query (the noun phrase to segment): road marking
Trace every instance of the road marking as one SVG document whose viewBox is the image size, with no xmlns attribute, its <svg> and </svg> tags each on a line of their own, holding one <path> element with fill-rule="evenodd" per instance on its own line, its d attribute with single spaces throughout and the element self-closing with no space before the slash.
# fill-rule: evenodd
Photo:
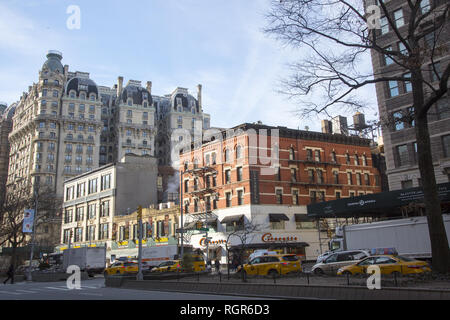
<svg viewBox="0 0 450 320">
<path fill-rule="evenodd" d="M 15 290 L 16 292 L 27 293 L 37 293 L 37 291 L 33 291 L 25 290 L 19 289 L 21 290 Z"/>
<path fill-rule="evenodd" d="M 72 290 L 67 288 L 67 287 L 46 287 L 44 288 L 55 290 L 69 291 Z"/>
<path fill-rule="evenodd" d="M 7 292 L 3 291 L 0 291 L 0 294 L 8 294 L 19 295 L 22 293 L 10 292 L 12 291 Z"/>
</svg>

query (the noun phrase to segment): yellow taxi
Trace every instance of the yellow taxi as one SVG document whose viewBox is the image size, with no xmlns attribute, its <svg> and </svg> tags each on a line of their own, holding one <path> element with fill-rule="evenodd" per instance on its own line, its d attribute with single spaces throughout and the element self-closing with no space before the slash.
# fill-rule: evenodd
<svg viewBox="0 0 450 320">
<path fill-rule="evenodd" d="M 380 267 L 381 274 L 418 274 L 432 271 L 427 262 L 416 260 L 409 258 L 401 256 L 395 255 L 380 255 L 378 256 L 371 256 L 364 259 L 356 263 L 339 269 L 337 273 L 339 275 L 346 275 L 363 274 L 367 273 L 367 268 L 372 265 L 376 265 Z"/>
<path fill-rule="evenodd" d="M 137 273 L 138 271 L 138 263 L 134 261 L 117 261 L 112 264 L 112 265 L 105 269 L 104 273 L 105 275 L 130 274 Z"/>
<path fill-rule="evenodd" d="M 239 272 L 242 271 L 248 275 L 261 275 L 265 276 L 267 275 L 271 276 L 282 275 L 295 272 L 302 272 L 301 262 L 298 257 L 294 254 L 273 254 L 271 255 L 264 255 L 253 258 L 248 264 L 244 264 L 243 267 L 239 267 L 237 271 Z"/>
<path fill-rule="evenodd" d="M 159 265 L 151 270 L 151 272 L 170 272 L 183 271 L 182 265 L 182 261 L 180 260 L 170 260 L 163 262 Z M 194 255 L 193 258 L 193 268 L 194 272 L 196 272 L 205 271 L 206 267 L 206 263 L 200 255 Z"/>
</svg>

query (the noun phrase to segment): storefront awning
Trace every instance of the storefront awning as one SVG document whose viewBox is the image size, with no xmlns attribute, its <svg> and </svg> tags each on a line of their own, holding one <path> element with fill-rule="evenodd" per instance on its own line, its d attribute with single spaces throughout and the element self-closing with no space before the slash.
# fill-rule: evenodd
<svg viewBox="0 0 450 320">
<path fill-rule="evenodd" d="M 272 222 L 289 221 L 289 218 L 284 214 L 269 214 L 269 221 Z"/>
<path fill-rule="evenodd" d="M 221 223 L 228 223 L 239 222 L 242 218 L 243 220 L 244 215 L 234 215 L 232 216 L 228 216 L 221 220 Z"/>
<path fill-rule="evenodd" d="M 188 230 L 189 229 L 195 229 L 196 227 L 196 222 L 194 221 L 195 222 L 190 222 L 185 224 L 184 227 L 184 229 Z"/>
<path fill-rule="evenodd" d="M 293 248 L 297 248 L 308 247 L 309 245 L 308 243 L 304 242 L 286 242 L 282 243 L 263 243 L 247 244 L 245 245 L 245 249 L 251 250 L 262 249 L 269 249 L 267 250 L 274 249 Z M 242 250 L 242 245 L 235 245 L 230 248 L 230 251 Z"/>
<path fill-rule="evenodd" d="M 295 217 L 295 222 L 313 222 L 314 220 L 310 217 L 307 216 L 309 215 L 303 214 L 296 214 L 294 215 Z"/>
</svg>

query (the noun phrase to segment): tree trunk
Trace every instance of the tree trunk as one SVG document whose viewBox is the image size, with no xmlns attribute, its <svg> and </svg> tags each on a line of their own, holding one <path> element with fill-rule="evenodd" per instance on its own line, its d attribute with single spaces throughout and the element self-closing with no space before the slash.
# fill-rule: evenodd
<svg viewBox="0 0 450 320">
<path fill-rule="evenodd" d="M 441 211 L 441 203 L 439 198 L 434 169 L 432 157 L 428 156 L 432 154 L 431 148 L 430 137 L 428 129 L 427 116 L 416 118 L 416 135 L 418 150 L 418 156 L 419 168 L 422 179 L 422 184 L 424 195 L 424 202 L 426 211 L 432 251 L 432 264 L 433 272 L 442 273 L 450 273 L 450 252 L 444 223 Z"/>
</svg>

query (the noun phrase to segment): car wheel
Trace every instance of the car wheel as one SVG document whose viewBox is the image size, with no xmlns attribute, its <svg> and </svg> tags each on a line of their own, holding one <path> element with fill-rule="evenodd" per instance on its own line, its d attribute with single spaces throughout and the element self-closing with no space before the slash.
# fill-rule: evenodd
<svg viewBox="0 0 450 320">
<path fill-rule="evenodd" d="M 268 271 L 268 276 L 273 277 L 275 277 L 279 275 L 277 271 L 273 269 Z"/>
<path fill-rule="evenodd" d="M 322 269 L 318 268 L 314 270 L 314 274 L 319 275 L 323 275 L 324 273 L 324 271 Z"/>
</svg>

